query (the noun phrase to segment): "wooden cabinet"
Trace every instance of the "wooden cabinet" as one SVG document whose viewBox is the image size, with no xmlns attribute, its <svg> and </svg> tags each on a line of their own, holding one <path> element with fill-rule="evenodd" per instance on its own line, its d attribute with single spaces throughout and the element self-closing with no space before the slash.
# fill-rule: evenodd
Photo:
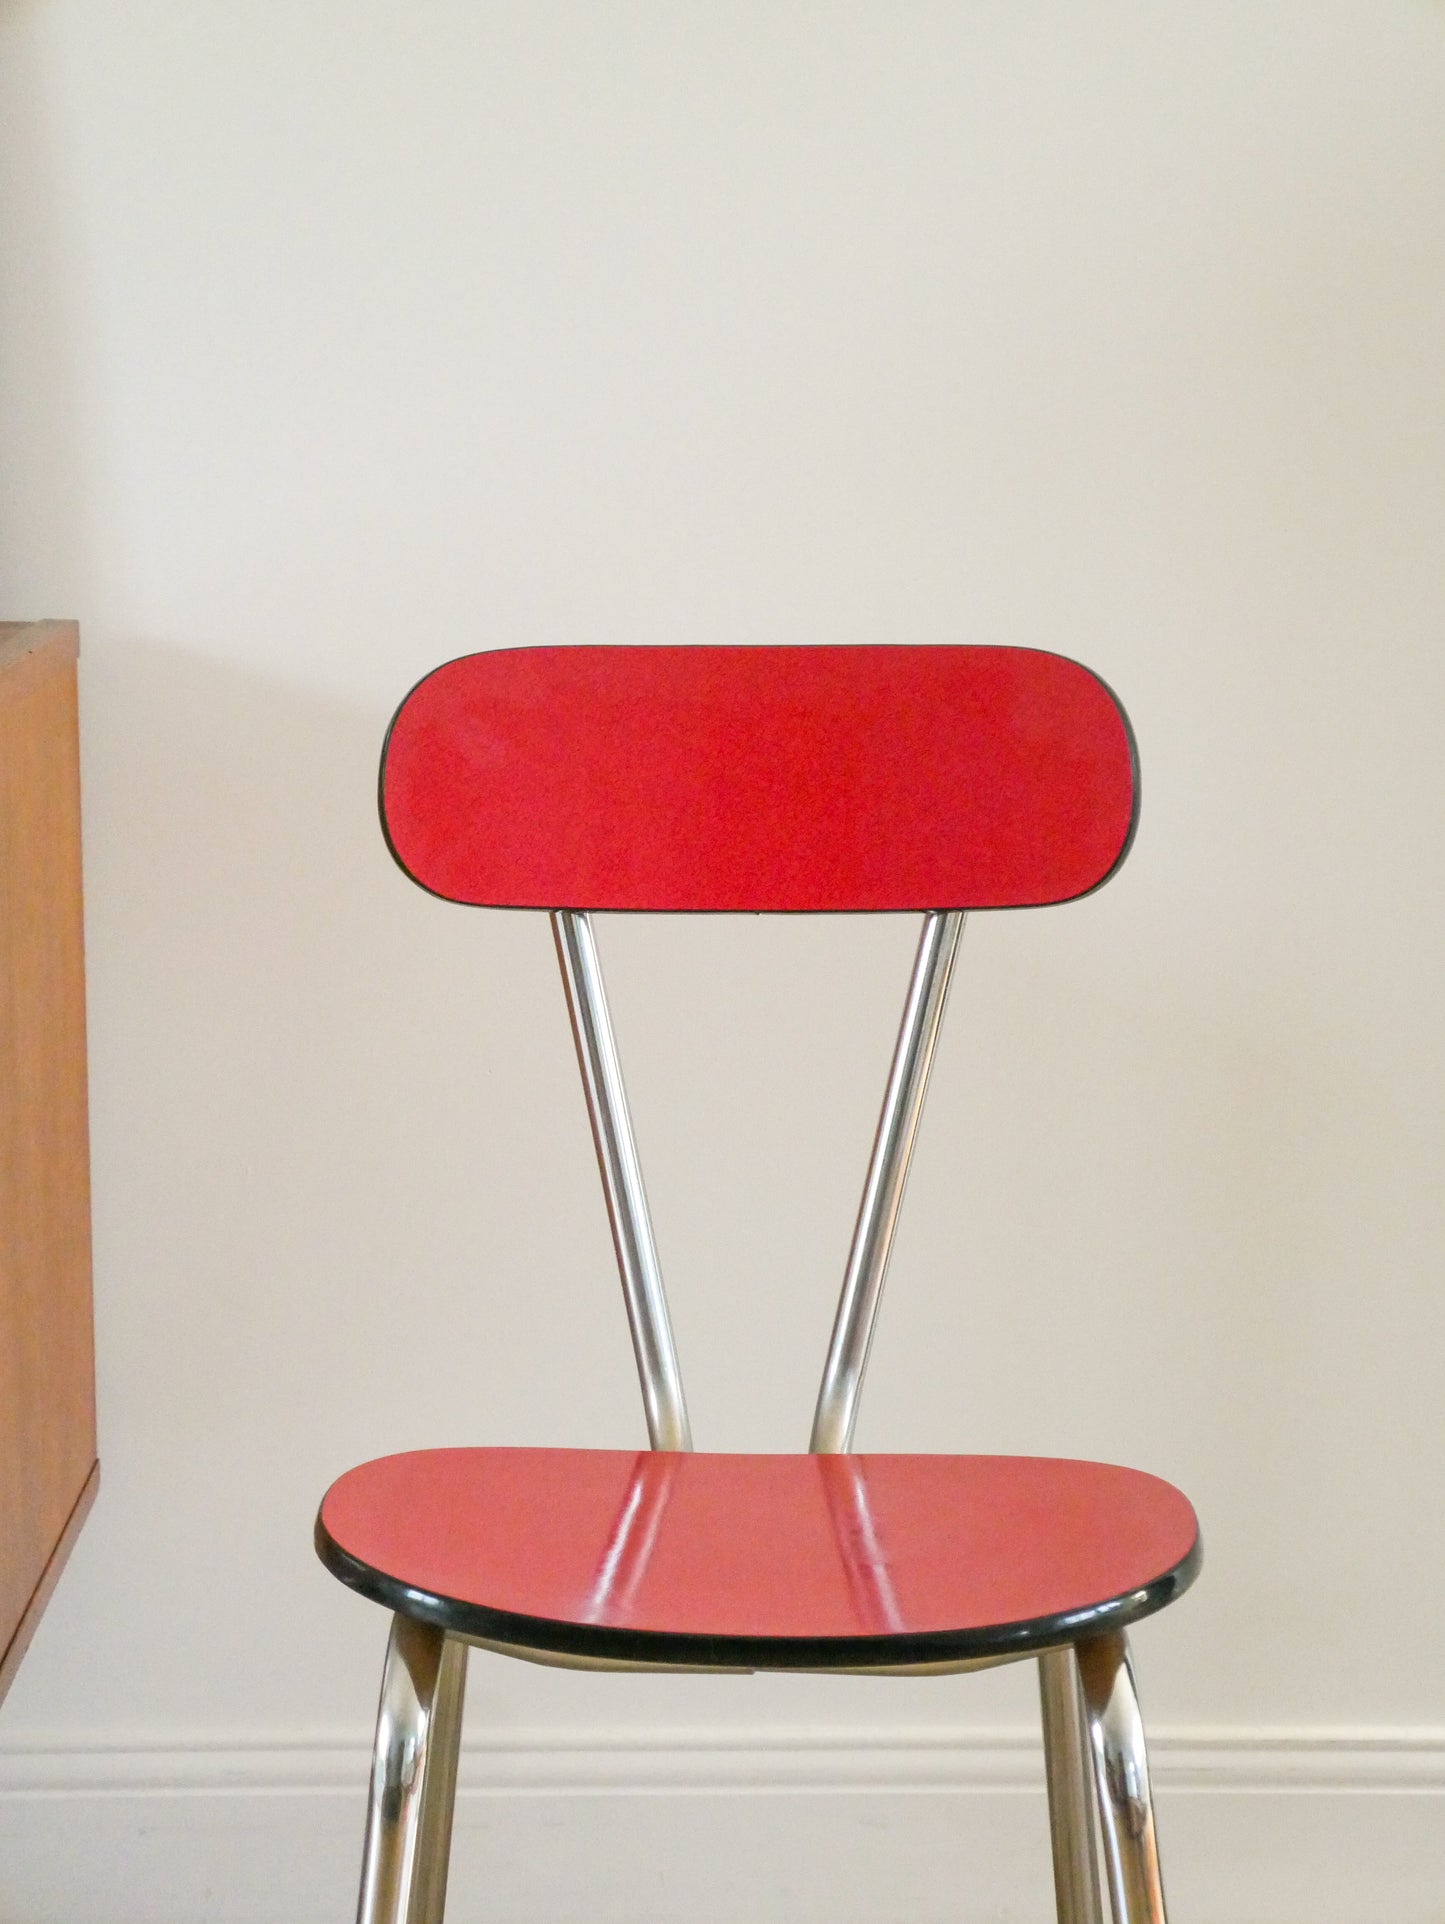
<svg viewBox="0 0 1445 1924">
<path fill-rule="evenodd" d="M 8 1687 L 94 1496 L 98 1478 L 95 1435 L 84 981 L 82 934 L 75 624 L 0 624 L 0 1698 Z"/>
</svg>

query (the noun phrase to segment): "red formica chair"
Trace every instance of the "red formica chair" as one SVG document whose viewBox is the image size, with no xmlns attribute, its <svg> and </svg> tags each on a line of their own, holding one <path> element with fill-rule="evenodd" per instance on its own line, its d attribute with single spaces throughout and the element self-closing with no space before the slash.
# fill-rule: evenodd
<svg viewBox="0 0 1445 1924">
<path fill-rule="evenodd" d="M 536 648 L 475 654 L 443 665 L 412 690 L 394 718 L 383 754 L 379 805 L 392 854 L 415 882 L 449 901 L 550 911 L 636 1353 L 651 1450 L 440 1448 L 384 1457 L 343 1474 L 322 1500 L 315 1541 L 333 1575 L 394 1613 L 377 1728 L 359 1907 L 360 1924 L 441 1924 L 468 1647 L 543 1663 L 587 1668 L 940 1674 L 1038 1658 L 1057 1908 L 1061 1924 L 1098 1924 L 1097 1810 L 1116 1924 L 1164 1924 L 1147 1763 L 1124 1631 L 1183 1592 L 1201 1562 L 1197 1520 L 1184 1496 L 1149 1474 L 1096 1462 L 1027 1457 L 850 1453 L 858 1403 L 898 1211 L 966 911 L 1058 903 L 1091 892 L 1116 871 L 1134 835 L 1139 791 L 1131 728 L 1110 689 L 1081 665 L 1047 652 L 990 646 Z M 924 922 L 813 1420 L 809 1454 L 695 1453 L 589 913 L 633 911 L 922 912 Z"/>
</svg>

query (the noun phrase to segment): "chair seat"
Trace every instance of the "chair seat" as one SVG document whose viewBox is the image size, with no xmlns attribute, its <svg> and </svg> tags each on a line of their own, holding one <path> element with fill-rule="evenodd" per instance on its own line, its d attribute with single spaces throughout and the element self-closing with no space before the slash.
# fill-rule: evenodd
<svg viewBox="0 0 1445 1924">
<path fill-rule="evenodd" d="M 571 1657 L 768 1669 L 885 1666 L 1019 1655 L 1138 1619 L 1167 1604 L 1193 1581 L 1201 1557 L 1197 1522 L 1188 1500 L 1162 1479 L 1111 1464 L 1029 1457 L 922 1455 L 778 1455 L 509 1448 L 435 1449 L 377 1459 L 344 1474 L 326 1494 L 316 1524 L 317 1549 L 329 1569 L 349 1586 L 395 1610 L 462 1635 Z"/>
</svg>

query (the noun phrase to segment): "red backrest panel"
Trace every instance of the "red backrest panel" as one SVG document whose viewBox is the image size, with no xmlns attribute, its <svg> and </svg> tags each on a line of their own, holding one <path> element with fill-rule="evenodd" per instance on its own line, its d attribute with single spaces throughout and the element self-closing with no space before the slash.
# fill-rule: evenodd
<svg viewBox="0 0 1445 1924">
<path fill-rule="evenodd" d="M 1076 662 L 1032 649 L 945 646 L 536 648 L 480 653 L 449 662 L 420 682 L 396 713 L 382 758 L 381 805 L 386 835 L 401 866 L 428 890 L 462 903 L 541 908 L 754 911 L 922 910 L 1036 905 L 1070 899 L 1098 886 L 1120 862 L 1132 835 L 1138 797 L 1132 733 L 1108 687 Z"/>
</svg>

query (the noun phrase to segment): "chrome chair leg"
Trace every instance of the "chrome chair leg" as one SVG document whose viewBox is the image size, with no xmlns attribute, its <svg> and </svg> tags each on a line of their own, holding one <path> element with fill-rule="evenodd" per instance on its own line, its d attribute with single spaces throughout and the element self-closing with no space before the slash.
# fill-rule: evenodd
<svg viewBox="0 0 1445 1924">
<path fill-rule="evenodd" d="M 358 1909 L 358 1924 L 442 1924 L 468 1648 L 436 1629 L 397 1614 L 393 1619 L 379 1706 Z"/>
<path fill-rule="evenodd" d="M 1080 1642 L 1076 1652 L 1091 1746 L 1115 1924 L 1167 1924 L 1157 1849 L 1144 1733 L 1124 1634 L 1114 1633 Z"/>
<path fill-rule="evenodd" d="M 1058 1924 L 1103 1924 L 1094 1824 L 1092 1764 L 1073 1649 L 1065 1648 L 1044 1653 L 1039 1660 L 1039 1681 Z"/>
</svg>

